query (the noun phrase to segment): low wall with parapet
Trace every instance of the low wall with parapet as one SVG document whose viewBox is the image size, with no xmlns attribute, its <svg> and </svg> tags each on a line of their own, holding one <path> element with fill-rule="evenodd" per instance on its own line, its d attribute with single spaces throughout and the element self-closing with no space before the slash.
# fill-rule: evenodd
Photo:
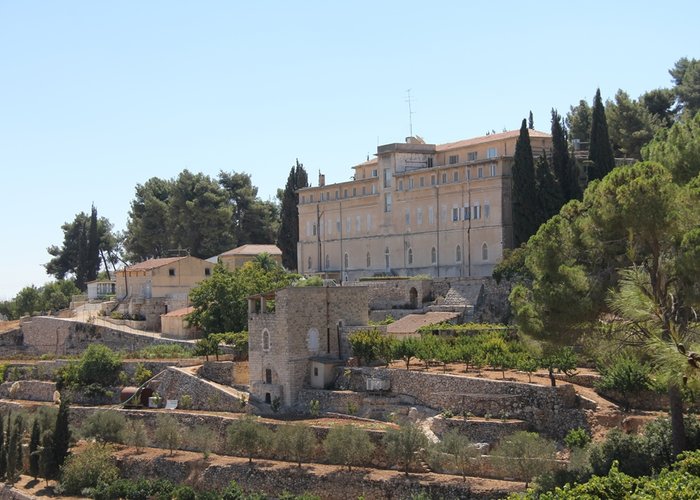
<svg viewBox="0 0 700 500">
<path fill-rule="evenodd" d="M 346 389 L 366 393 L 367 380 L 371 378 L 390 380 L 390 393 L 408 395 L 416 399 L 419 404 L 440 410 L 448 410 L 459 415 L 469 413 L 476 416 L 524 420 L 534 429 L 555 438 L 561 438 L 571 429 L 578 427 L 588 427 L 584 412 L 580 407 L 574 387 L 570 385 L 551 387 L 532 384 L 411 371 L 400 369 L 372 368 L 343 368 L 343 375 L 337 378 L 338 389 Z"/>
<path fill-rule="evenodd" d="M 73 321 L 59 318 L 47 317 L 29 317 L 20 324 L 23 336 L 23 344 L 32 354 L 53 354 L 60 355 L 81 353 L 90 343 L 101 343 L 117 351 L 134 351 L 157 344 L 180 344 L 188 346 L 193 344 L 182 341 L 157 337 L 152 334 L 149 335 L 125 332 L 104 326 Z"/>
<path fill-rule="evenodd" d="M 149 384 L 164 400 L 170 399 L 181 400 L 184 395 L 190 396 L 192 400 L 191 408 L 197 410 L 220 411 L 238 413 L 245 412 L 247 407 L 241 404 L 241 397 L 248 399 L 248 395 L 231 388 L 225 391 L 208 381 L 197 377 L 180 369 L 170 366 L 157 380 Z"/>
</svg>

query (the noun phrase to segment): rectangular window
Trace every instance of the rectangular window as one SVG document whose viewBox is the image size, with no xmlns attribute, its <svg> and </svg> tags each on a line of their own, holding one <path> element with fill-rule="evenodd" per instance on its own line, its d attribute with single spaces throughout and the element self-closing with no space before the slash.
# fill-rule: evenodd
<svg viewBox="0 0 700 500">
<path fill-rule="evenodd" d="M 399 180 L 398 189 L 399 191 L 403 191 L 403 180 L 401 179 Z"/>
<path fill-rule="evenodd" d="M 459 221 L 460 219 L 459 208 L 457 207 L 453 207 L 452 212 L 452 220 L 455 221 Z"/>
<path fill-rule="evenodd" d="M 391 212 L 392 208 L 392 197 L 391 193 L 387 193 L 385 194 L 385 198 L 384 211 L 387 212 Z"/>
<path fill-rule="evenodd" d="M 494 177 L 497 175 L 497 168 L 495 163 L 492 163 L 490 166 L 490 174 L 493 178 Z"/>
<path fill-rule="evenodd" d="M 384 188 L 388 188 L 391 187 L 391 173 L 390 169 L 384 169 L 383 172 L 383 182 Z"/>
<path fill-rule="evenodd" d="M 205 268 L 205 273 L 204 271 L 205 276 L 210 276 L 211 274 L 211 268 Z"/>
<path fill-rule="evenodd" d="M 376 186 L 377 185 L 373 184 L 371 186 L 371 194 L 376 194 Z"/>
<path fill-rule="evenodd" d="M 431 206 L 429 207 L 428 208 L 428 223 L 429 225 L 433 225 L 435 222 L 434 212 L 434 208 Z"/>
<path fill-rule="evenodd" d="M 441 208 L 440 216 L 440 220 L 443 222 L 446 222 L 447 216 L 447 207 L 444 205 L 442 205 Z"/>
<path fill-rule="evenodd" d="M 320 201 L 323 202 L 324 200 L 324 193 L 320 193 Z"/>
<path fill-rule="evenodd" d="M 419 180 L 419 185 L 420 187 L 424 187 L 424 177 L 420 177 Z"/>
<path fill-rule="evenodd" d="M 468 155 L 468 161 L 476 161 L 478 156 L 477 152 L 469 152 Z"/>
<path fill-rule="evenodd" d="M 481 167 L 478 167 L 478 178 L 483 178 L 483 167 L 479 166 Z"/>
<path fill-rule="evenodd" d="M 367 230 L 368 232 L 372 230 L 372 218 L 371 214 L 367 214 Z"/>
<path fill-rule="evenodd" d="M 430 156 L 427 160 L 427 166 L 428 168 L 432 168 L 433 166 L 433 158 L 431 157 Z"/>
<path fill-rule="evenodd" d="M 366 186 L 362 186 L 362 195 L 366 195 Z"/>
<path fill-rule="evenodd" d="M 310 196 L 310 202 L 313 203 L 314 201 L 314 196 L 312 193 Z"/>
<path fill-rule="evenodd" d="M 414 187 L 414 180 L 411 176 L 411 178 L 409 178 L 408 185 L 409 189 L 413 189 Z"/>
<path fill-rule="evenodd" d="M 449 164 L 457 164 L 459 160 L 459 155 L 450 155 L 449 158 Z"/>
<path fill-rule="evenodd" d="M 422 225 L 423 223 L 423 212 L 422 208 L 417 208 L 416 211 L 416 215 L 417 225 Z"/>
<path fill-rule="evenodd" d="M 442 184 L 446 184 L 447 182 L 447 173 L 443 173 L 442 176 Z"/>
<path fill-rule="evenodd" d="M 436 177 L 435 175 L 431 175 L 431 186 L 434 186 L 436 183 Z"/>
<path fill-rule="evenodd" d="M 314 224 L 312 226 L 312 235 L 315 236 L 316 236 L 317 232 L 317 226 L 318 225 Z"/>
<path fill-rule="evenodd" d="M 336 200 L 339 199 L 339 192 L 337 189 L 335 192 L 335 198 Z"/>
<path fill-rule="evenodd" d="M 372 172 L 372 177 L 378 177 L 378 171 L 377 169 L 373 169 Z"/>
<path fill-rule="evenodd" d="M 344 189 L 343 196 L 343 198 L 347 198 L 348 196 L 348 190 L 346 189 Z"/>
<path fill-rule="evenodd" d="M 454 171 L 453 174 L 453 182 L 458 182 L 459 180 L 459 173 L 458 171 Z"/>
<path fill-rule="evenodd" d="M 406 208 L 405 211 L 405 224 L 406 226 L 410 226 L 410 208 Z"/>
<path fill-rule="evenodd" d="M 169 276 L 175 276 L 175 268 L 169 268 L 168 272 L 169 274 Z"/>
<path fill-rule="evenodd" d="M 464 216 L 464 220 L 469 220 L 471 216 L 471 211 L 469 206 L 464 206 L 463 210 Z"/>
<path fill-rule="evenodd" d="M 302 195 L 302 204 L 306 202 L 306 198 L 305 195 Z"/>
<path fill-rule="evenodd" d="M 473 208 L 473 218 L 476 220 L 481 218 L 481 212 L 480 205 L 476 204 Z"/>
<path fill-rule="evenodd" d="M 489 218 L 490 212 L 490 205 L 487 201 L 484 206 L 484 218 L 487 219 Z"/>
<path fill-rule="evenodd" d="M 339 234 L 341 233 L 341 228 L 342 230 L 340 218 L 337 218 L 336 223 L 336 229 Z"/>
<path fill-rule="evenodd" d="M 361 230 L 361 218 L 358 214 L 358 216 L 356 216 L 356 221 L 355 228 L 357 233 L 359 233 Z"/>
<path fill-rule="evenodd" d="M 352 223 L 352 219 L 349 217 L 347 217 L 346 220 L 346 234 L 350 234 L 351 230 Z"/>
<path fill-rule="evenodd" d="M 356 189 L 357 188 L 353 187 L 352 192 L 352 196 L 355 197 L 356 195 Z"/>
<path fill-rule="evenodd" d="M 497 156 L 497 149 L 494 147 L 490 147 L 492 148 L 488 148 L 487 154 L 487 158 L 496 158 Z"/>
</svg>

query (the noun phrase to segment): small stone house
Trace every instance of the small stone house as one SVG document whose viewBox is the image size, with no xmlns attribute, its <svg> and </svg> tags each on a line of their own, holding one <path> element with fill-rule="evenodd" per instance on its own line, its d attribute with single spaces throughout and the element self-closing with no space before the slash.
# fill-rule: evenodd
<svg viewBox="0 0 700 500">
<path fill-rule="evenodd" d="M 259 255 L 265 253 L 269 255 L 274 261 L 281 265 L 282 261 L 282 252 L 276 245 L 270 244 L 246 244 L 230 250 L 208 260 L 211 262 L 221 262 L 231 271 L 241 267 L 245 263 L 253 260 Z"/>
<path fill-rule="evenodd" d="M 368 325 L 368 296 L 366 287 L 329 287 L 288 287 L 273 293 L 249 297 L 248 325 L 249 331 L 249 369 L 251 396 L 262 402 L 271 403 L 276 400 L 285 408 L 295 404 L 300 390 L 304 387 L 326 388 L 332 380 L 334 366 L 342 362 L 340 352 L 344 328 Z"/>
<path fill-rule="evenodd" d="M 161 315 L 161 334 L 165 337 L 179 339 L 194 339 L 201 337 L 201 332 L 198 328 L 188 325 L 187 316 L 194 311 L 194 307 L 190 306 L 169 312 L 166 314 Z"/>
</svg>

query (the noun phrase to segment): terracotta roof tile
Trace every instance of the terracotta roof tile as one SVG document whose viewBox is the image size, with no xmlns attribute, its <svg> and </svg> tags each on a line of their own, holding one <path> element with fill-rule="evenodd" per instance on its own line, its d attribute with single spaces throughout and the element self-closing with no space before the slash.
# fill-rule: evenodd
<svg viewBox="0 0 700 500">
<path fill-rule="evenodd" d="M 166 313 L 168 314 L 161 315 L 161 317 L 183 317 L 193 312 L 194 311 L 194 307 L 192 306 L 191 306 L 179 309 Z"/>
<path fill-rule="evenodd" d="M 388 325 L 387 326 L 387 333 L 396 334 L 405 334 L 416 333 L 420 327 L 450 320 L 459 316 L 460 314 L 456 312 L 428 312 L 424 314 L 410 314 Z"/>
<path fill-rule="evenodd" d="M 169 258 L 162 258 L 150 259 L 127 267 L 126 270 L 131 271 L 142 271 L 149 270 L 165 266 L 186 258 L 187 257 L 171 257 Z"/>
<path fill-rule="evenodd" d="M 270 244 L 246 244 L 220 254 L 220 256 L 239 255 L 257 255 L 263 253 L 267 253 L 270 255 L 281 255 L 282 253 L 280 249 L 276 245 Z"/>
</svg>

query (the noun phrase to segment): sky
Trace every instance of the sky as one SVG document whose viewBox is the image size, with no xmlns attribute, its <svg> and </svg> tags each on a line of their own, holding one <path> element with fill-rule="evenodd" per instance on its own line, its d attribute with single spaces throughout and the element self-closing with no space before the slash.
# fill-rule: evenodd
<svg viewBox="0 0 700 500">
<path fill-rule="evenodd" d="M 349 180 L 353 166 L 375 153 L 378 144 L 401 142 L 410 134 L 408 92 L 410 88 L 412 133 L 438 144 L 517 128 L 532 110 L 536 129 L 549 131 L 552 107 L 564 113 L 581 99 L 591 100 L 598 86 L 605 100 L 621 88 L 635 98 L 647 90 L 671 86 L 668 70 L 681 57 L 700 58 L 700 40 L 697 33 L 698 1 L 572 2 L 361 1 L 343 2 L 122 1 L 118 2 L 0 0 L 0 208 L 2 231 L 0 250 L 0 300 L 10 300 L 22 287 L 50 281 L 43 266 L 50 258 L 45 248 L 63 241 L 61 226 L 81 211 L 89 213 L 91 204 L 119 230 L 125 229 L 136 186 L 152 177 L 175 178 L 184 168 L 215 177 L 221 170 L 249 173 L 262 199 L 272 199 L 283 185 L 296 158 L 303 163 L 314 186 L 321 170 L 329 183 Z"/>
</svg>

